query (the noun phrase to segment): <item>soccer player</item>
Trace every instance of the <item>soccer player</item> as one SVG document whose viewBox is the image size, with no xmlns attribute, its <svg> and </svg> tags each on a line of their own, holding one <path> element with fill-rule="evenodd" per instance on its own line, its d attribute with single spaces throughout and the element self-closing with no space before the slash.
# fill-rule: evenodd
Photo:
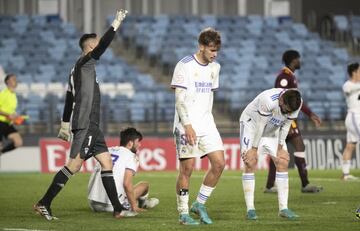
<svg viewBox="0 0 360 231">
<path fill-rule="evenodd" d="M 91 157 L 95 157 L 100 162 L 102 170 L 101 175 L 104 187 L 114 209 L 113 217 L 121 219 L 123 207 L 118 199 L 112 171 L 113 167 L 111 157 L 106 146 L 103 134 L 99 127 L 100 111 L 100 92 L 98 82 L 96 76 L 95 65 L 113 39 L 118 28 L 126 16 L 127 11 L 121 10 L 116 13 L 115 18 L 110 27 L 99 41 L 97 34 L 85 34 L 80 38 L 79 43 L 82 50 L 82 54 L 76 63 L 69 76 L 68 87 L 60 131 L 58 137 L 65 140 L 70 140 L 69 122 L 72 113 L 72 121 L 71 125 L 72 129 L 73 137 L 70 154 L 70 158 L 66 165 L 54 176 L 53 180 L 44 196 L 34 206 L 34 210 L 48 220 L 57 219 L 52 215 L 51 208 L 51 204 L 53 200 L 65 185 L 69 178 L 74 174 L 79 171 L 84 161 Z"/>
<path fill-rule="evenodd" d="M 352 180 L 359 180 L 359 178 L 352 175 L 350 175 L 351 159 L 357 143 L 360 141 L 360 100 L 360 69 L 359 63 L 353 63 L 348 65 L 347 69 L 349 77 L 349 80 L 346 81 L 343 86 L 343 91 L 345 95 L 348 110 L 347 115 L 345 120 L 345 124 L 347 131 L 346 142 L 346 146 L 343 152 L 342 167 L 343 176 L 342 178 L 347 181 Z"/>
<path fill-rule="evenodd" d="M 1 91 L 0 94 L 0 155 L 15 149 L 22 146 L 23 142 L 22 137 L 13 125 L 13 123 L 17 120 L 19 116 L 16 112 L 17 104 L 17 97 L 15 91 L 17 84 L 17 79 L 15 74 L 9 74 L 5 77 L 4 81 L 7 87 Z M 4 137 L 3 143 L 1 141 Z"/>
<path fill-rule="evenodd" d="M 112 157 L 113 163 L 113 171 L 118 197 L 123 207 L 133 212 L 129 215 L 135 215 L 139 212 L 144 211 L 144 208 L 154 208 L 160 201 L 156 198 L 148 198 L 149 190 L 149 183 L 144 181 L 140 182 L 135 185 L 132 184 L 134 174 L 136 174 L 139 164 L 137 153 L 140 146 L 141 146 L 142 134 L 134 128 L 128 128 L 120 132 L 120 147 L 110 147 L 109 151 Z M 113 212 L 113 208 L 101 180 L 101 167 L 98 163 L 90 178 L 88 188 L 88 197 L 90 208 L 95 212 Z"/>
<path fill-rule="evenodd" d="M 286 141 L 294 147 L 295 151 L 293 154 L 295 163 L 296 164 L 301 181 L 302 187 L 300 192 L 307 193 L 316 193 L 322 191 L 323 187 L 314 185 L 311 185 L 308 178 L 308 174 L 306 166 L 305 151 L 305 147 L 302 136 L 298 127 L 296 119 L 294 120 L 290 128 Z M 294 74 L 295 71 L 299 69 L 301 65 L 300 60 L 300 55 L 298 51 L 294 50 L 288 50 L 283 53 L 282 59 L 285 66 L 281 71 L 277 77 L 275 83 L 275 88 L 298 88 L 297 80 Z M 273 161 L 270 159 L 268 176 L 267 180 L 266 189 L 263 191 L 266 193 L 276 193 L 277 191 L 276 185 L 274 187 L 275 179 L 276 169 Z M 306 114 L 315 125 L 317 128 L 321 123 L 321 119 L 314 113 L 310 109 L 304 102 L 302 105 L 301 111 Z"/>
<path fill-rule="evenodd" d="M 220 65 L 214 61 L 221 46 L 221 37 L 219 32 L 211 28 L 202 30 L 198 38 L 199 49 L 194 55 L 187 56 L 180 60 L 176 65 L 172 79 L 171 86 L 175 91 L 175 108 L 174 129 L 173 129 L 176 145 L 177 156 L 180 162 L 179 173 L 176 184 L 177 202 L 177 209 L 180 215 L 179 220 L 180 224 L 189 225 L 196 225 L 200 224 L 189 215 L 188 201 L 189 199 L 189 182 L 193 170 L 196 157 L 203 157 L 207 156 L 211 165 L 205 176 L 201 186 L 196 200 L 192 205 L 190 211 L 200 216 L 200 221 L 205 224 L 213 224 L 212 220 L 210 219 L 206 210 L 205 204 L 213 191 L 221 175 L 225 165 L 224 156 L 224 150 L 222 140 L 216 127 L 212 113 L 213 97 L 213 93 L 219 86 L 219 79 Z"/>
<path fill-rule="evenodd" d="M 240 119 L 240 150 L 242 158 L 244 162 L 244 172 L 242 176 L 243 189 L 247 210 L 247 219 L 252 220 L 257 220 L 254 203 L 255 179 L 255 171 L 257 166 L 258 154 L 268 154 L 274 161 L 276 168 L 276 182 L 278 190 L 279 216 L 291 219 L 298 217 L 295 213 L 288 208 L 288 195 L 289 191 L 288 182 L 288 171 L 289 153 L 284 149 L 285 139 L 292 122 L 297 118 L 302 102 L 300 94 L 296 89 L 289 89 L 273 88 L 262 92 L 251 102 L 247 106 L 242 113 Z"/>
</svg>

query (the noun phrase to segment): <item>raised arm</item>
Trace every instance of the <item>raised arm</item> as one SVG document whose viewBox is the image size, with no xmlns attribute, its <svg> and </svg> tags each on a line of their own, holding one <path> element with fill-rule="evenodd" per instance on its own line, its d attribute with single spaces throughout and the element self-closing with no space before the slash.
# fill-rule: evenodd
<svg viewBox="0 0 360 231">
<path fill-rule="evenodd" d="M 106 51 L 107 47 L 109 46 L 115 35 L 115 33 L 120 26 L 122 21 L 125 19 L 127 12 L 126 10 L 119 10 L 118 12 L 117 10 L 116 16 L 110 27 L 105 33 L 100 40 L 99 43 L 90 54 L 92 58 L 98 60 L 102 54 Z"/>
</svg>

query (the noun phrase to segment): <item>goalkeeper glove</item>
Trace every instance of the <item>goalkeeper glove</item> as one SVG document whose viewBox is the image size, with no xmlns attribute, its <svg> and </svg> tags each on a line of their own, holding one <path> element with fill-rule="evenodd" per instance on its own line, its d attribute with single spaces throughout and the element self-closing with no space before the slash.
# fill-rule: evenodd
<svg viewBox="0 0 360 231">
<path fill-rule="evenodd" d="M 57 137 L 61 139 L 66 141 L 70 141 L 71 136 L 70 131 L 70 123 L 68 122 L 64 122 L 62 121 L 61 123 L 60 130 Z"/>
<path fill-rule="evenodd" d="M 117 30 L 119 27 L 122 21 L 125 19 L 126 15 L 129 12 L 126 10 L 121 9 L 117 11 L 115 18 L 112 23 L 111 25 L 114 29 L 114 31 L 118 31 Z"/>
</svg>

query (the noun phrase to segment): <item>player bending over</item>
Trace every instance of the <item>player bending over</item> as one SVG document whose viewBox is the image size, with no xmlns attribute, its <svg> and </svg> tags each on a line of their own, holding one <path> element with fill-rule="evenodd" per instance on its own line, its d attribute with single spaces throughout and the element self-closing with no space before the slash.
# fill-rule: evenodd
<svg viewBox="0 0 360 231">
<path fill-rule="evenodd" d="M 296 167 L 297 167 L 302 187 L 300 192 L 307 193 L 315 193 L 319 192 L 323 190 L 323 186 L 312 185 L 309 180 L 306 161 L 305 157 L 306 157 L 304 141 L 299 128 L 296 120 L 293 121 L 286 139 L 287 144 L 291 144 L 294 148 L 295 151 L 293 152 L 294 160 Z M 300 69 L 301 65 L 301 59 L 299 52 L 295 50 L 288 50 L 283 53 L 282 59 L 285 66 L 281 71 L 277 77 L 275 83 L 275 88 L 298 88 L 298 84 L 297 79 L 295 75 L 296 70 Z M 278 189 L 274 185 L 275 181 L 276 169 L 274 164 L 272 160 L 270 159 L 268 175 L 266 186 L 265 193 L 276 193 Z M 304 102 L 300 110 L 307 115 L 309 119 L 313 122 L 316 127 L 319 127 L 322 121 Z"/>
<path fill-rule="evenodd" d="M 255 171 L 257 167 L 258 154 L 269 154 L 276 166 L 276 177 L 275 181 L 278 188 L 279 216 L 291 219 L 298 217 L 295 213 L 288 209 L 288 195 L 289 191 L 288 178 L 288 172 L 289 154 L 284 148 L 285 140 L 292 122 L 296 119 L 301 108 L 302 100 L 299 92 L 294 89 L 289 89 L 273 88 L 262 92 L 250 103 L 246 107 L 240 117 L 240 147 L 241 155 L 245 165 L 242 180 L 244 194 L 247 210 L 247 219 L 252 220 L 257 220 L 254 203 L 255 179 Z"/>
</svg>

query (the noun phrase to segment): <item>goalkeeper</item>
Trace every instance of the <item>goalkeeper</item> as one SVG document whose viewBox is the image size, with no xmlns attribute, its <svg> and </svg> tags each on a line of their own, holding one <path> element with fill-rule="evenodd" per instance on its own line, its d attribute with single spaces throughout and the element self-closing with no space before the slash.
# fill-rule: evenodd
<svg viewBox="0 0 360 231">
<path fill-rule="evenodd" d="M 16 114 L 17 102 L 17 97 L 15 91 L 17 84 L 17 79 L 15 74 L 8 74 L 5 79 L 6 88 L 0 92 L 0 155 L 13 150 L 18 147 L 22 146 L 23 142 L 22 137 L 13 125 L 17 120 L 20 116 Z"/>
<path fill-rule="evenodd" d="M 96 77 L 95 65 L 112 41 L 118 28 L 126 16 L 127 11 L 121 10 L 117 12 L 115 19 L 100 40 L 96 34 L 85 34 L 80 38 L 79 43 L 82 53 L 72 69 L 68 81 L 68 87 L 61 126 L 58 137 L 66 141 L 70 141 L 70 127 L 69 122 L 72 114 L 72 120 L 71 127 L 73 135 L 69 161 L 54 177 L 52 182 L 44 195 L 34 206 L 34 210 L 48 220 L 58 219 L 52 214 L 51 207 L 51 203 L 56 196 L 62 189 L 71 176 L 79 171 L 84 161 L 94 156 L 100 163 L 102 169 L 101 174 L 102 183 L 114 209 L 113 215 L 116 219 L 123 217 L 123 208 L 118 199 L 112 171 L 113 167 L 111 157 L 106 146 L 103 134 L 99 127 L 100 111 L 100 92 L 97 78 Z"/>
</svg>

